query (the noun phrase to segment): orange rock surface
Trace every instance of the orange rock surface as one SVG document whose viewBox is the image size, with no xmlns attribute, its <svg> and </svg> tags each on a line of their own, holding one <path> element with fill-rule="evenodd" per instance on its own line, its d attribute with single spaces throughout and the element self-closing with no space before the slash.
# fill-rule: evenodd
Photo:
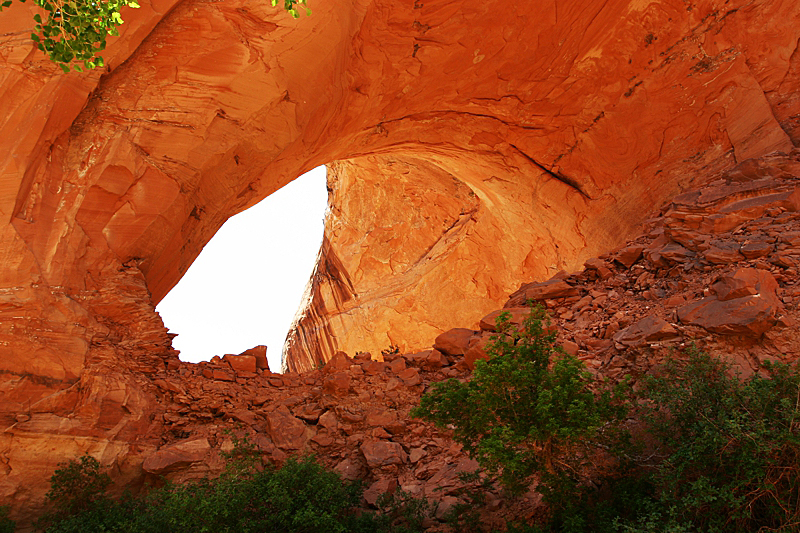
<svg viewBox="0 0 800 533">
<path fill-rule="evenodd" d="M 769 157 L 748 168 L 741 166 L 706 187 L 677 198 L 649 221 L 644 232 L 626 246 L 586 261 L 585 268 L 569 274 L 561 272 L 551 281 L 526 283 L 518 292 L 533 295 L 546 308 L 560 345 L 581 359 L 592 372 L 616 381 L 625 375 L 635 388 L 644 375 L 661 372 L 667 359 L 682 356 L 682 349 L 692 344 L 730 363 L 735 371 L 746 377 L 762 370 L 763 361 L 800 361 L 800 337 L 795 326 L 800 318 L 800 206 L 788 200 L 800 192 L 800 150 L 789 157 Z M 453 433 L 409 416 L 430 384 L 450 378 L 468 379 L 476 358 L 490 356 L 484 349 L 492 337 L 497 315 L 508 309 L 511 324 L 519 325 L 531 309 L 517 306 L 515 292 L 503 306 L 482 318 L 477 329 L 453 328 L 435 338 L 434 348 L 414 353 L 387 353 L 383 362 L 339 352 L 323 367 L 307 372 L 275 375 L 264 369 L 245 367 L 231 356 L 197 364 L 176 362 L 149 373 L 137 373 L 152 385 L 153 447 L 138 446 L 127 458 L 139 461 L 138 477 L 124 478 L 106 453 L 102 454 L 119 484 L 137 485 L 163 475 L 176 483 L 221 472 L 224 455 L 234 447 L 234 438 L 248 437 L 264 463 L 281 463 L 291 454 L 311 452 L 344 477 L 362 480 L 367 488 L 362 505 L 375 507 L 379 495 L 399 489 L 437 503 L 439 509 L 466 503 L 459 471 L 474 471 L 478 466 L 451 437 Z M 481 510 L 484 526 L 499 526 L 508 519 L 534 516 L 542 510 L 540 496 L 509 500 L 500 486 L 489 484 L 485 498 L 496 503 Z M 756 241 L 770 246 L 763 255 L 722 264 L 711 259 L 709 242 L 722 249 L 741 250 Z M 770 304 L 769 320 L 763 320 L 756 335 L 750 311 L 755 294 Z M 677 306 L 703 304 L 711 320 L 700 324 Z M 713 220 L 719 214 L 737 219 L 736 226 L 704 224 L 687 232 L 686 222 Z M 428 529 L 440 532 L 445 513 L 437 512 Z M 681 246 L 676 237 L 687 245 L 682 255 L 660 253 Z M 724 304 L 723 312 L 712 312 L 716 301 Z M 632 261 L 630 249 L 641 250 Z"/>
<path fill-rule="evenodd" d="M 163 389 L 157 381 L 180 366 L 154 305 L 171 289 L 223 222 L 317 165 L 331 162 L 331 214 L 308 308 L 291 336 L 285 363 L 289 369 L 306 370 L 341 351 L 378 353 L 392 343 L 404 350 L 431 345 L 436 335 L 454 326 L 473 327 L 523 281 L 542 280 L 624 242 L 654 207 L 741 161 L 800 144 L 800 4 L 792 0 L 699 0 L 501 3 L 478 0 L 400 2 L 381 0 L 319 2 L 312 17 L 294 20 L 263 2 L 170 2 L 155 1 L 127 14 L 122 36 L 109 44 L 106 70 L 66 75 L 39 54 L 28 39 L 33 5 L 17 3 L 0 16 L 0 255 L 0 422 L 0 497 L 20 511 L 41 505 L 48 477 L 57 463 L 88 451 L 114 467 L 118 480 L 139 479 L 143 457 L 163 444 Z M 718 246 L 708 257 L 716 265 L 763 253 L 757 242 L 734 253 Z M 668 262 L 686 256 L 676 236 L 669 249 L 650 249 L 645 259 Z M 406 385 L 421 380 L 414 367 L 398 374 Z M 228 370 L 207 377 L 219 385 L 235 378 Z"/>
</svg>

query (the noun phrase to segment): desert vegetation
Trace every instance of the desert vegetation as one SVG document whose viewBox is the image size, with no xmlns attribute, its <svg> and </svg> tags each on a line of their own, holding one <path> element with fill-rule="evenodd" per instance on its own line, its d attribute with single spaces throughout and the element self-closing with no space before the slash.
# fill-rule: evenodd
<svg viewBox="0 0 800 533">
<path fill-rule="evenodd" d="M 470 379 L 437 382 L 423 397 L 411 414 L 446 429 L 482 467 L 482 472 L 463 475 L 460 502 L 443 517 L 451 531 L 489 531 L 481 520 L 487 490 L 500 485 L 509 500 L 534 490 L 543 496 L 544 510 L 531 520 L 508 521 L 506 530 L 531 533 L 558 532 L 711 532 L 796 531 L 800 524 L 800 374 L 797 365 L 770 364 L 746 380 L 736 376 L 725 362 L 694 349 L 679 353 L 631 388 L 627 379 L 613 385 L 591 374 L 579 359 L 562 352 L 543 308 L 535 308 L 518 328 L 503 314 L 497 319 L 495 340 L 488 346 L 489 360 L 479 360 Z M 234 438 L 235 448 L 227 454 L 228 466 L 220 477 L 181 485 L 170 483 L 116 499 L 106 495 L 111 481 L 95 459 L 85 456 L 62 465 L 52 476 L 48 512 L 38 520 L 37 529 L 47 533 L 90 531 L 159 533 L 168 531 L 209 532 L 285 531 L 290 532 L 416 532 L 431 526 L 435 505 L 399 490 L 378 500 L 378 511 L 364 508 L 362 484 L 343 480 L 311 456 L 288 459 L 281 467 L 262 465 L 258 451 L 245 439 Z M 14 526 L 4 513 L 0 518 L 0 531 L 13 531 Z"/>
<path fill-rule="evenodd" d="M 104 66 L 104 60 L 100 53 L 106 48 L 108 36 L 119 36 L 119 26 L 123 24 L 122 8 L 140 8 L 139 4 L 134 0 L 79 0 L 75 1 L 55 0 L 32 0 L 40 9 L 33 17 L 34 26 L 30 37 L 38 49 L 43 52 L 66 73 L 72 69 L 78 72 Z M 310 16 L 311 12 L 306 5 L 306 0 L 281 0 L 282 8 L 295 18 L 299 17 L 299 8 L 301 5 Z M 13 0 L 0 1 L 0 11 L 11 6 Z M 273 7 L 278 6 L 278 0 L 270 0 Z"/>
<path fill-rule="evenodd" d="M 62 533 L 94 531 L 136 533 L 197 532 L 232 533 L 274 531 L 301 533 L 366 533 L 375 532 L 412 533 L 418 530 L 428 506 L 401 493 L 383 498 L 380 512 L 360 510 L 361 484 L 343 481 L 337 474 L 326 469 L 312 456 L 288 459 L 281 467 L 260 468 L 253 447 L 243 439 L 229 455 L 227 468 L 218 478 L 183 484 L 166 484 L 137 496 L 128 494 L 118 499 L 107 496 L 108 478 L 95 459 L 85 456 L 65 464 L 54 473 L 48 495 L 50 510 L 37 522 L 37 530 L 49 533 Z"/>
<path fill-rule="evenodd" d="M 656 375 L 645 376 L 636 392 L 624 382 L 612 386 L 594 378 L 579 360 L 562 352 L 556 345 L 543 308 L 533 310 L 519 330 L 512 325 L 507 314 L 498 317 L 496 341 L 489 346 L 490 360 L 477 362 L 473 378 L 465 383 L 454 379 L 436 384 L 413 413 L 441 427 L 453 427 L 453 437 L 496 479 L 515 494 L 535 485 L 549 507 L 547 515 L 537 524 L 522 524 L 523 530 L 560 532 L 619 531 L 629 532 L 711 532 L 796 531 L 800 525 L 800 367 L 774 363 L 748 379 L 740 379 L 725 362 L 693 348 L 672 358 Z M 462 511 L 475 514 L 474 507 Z"/>
</svg>

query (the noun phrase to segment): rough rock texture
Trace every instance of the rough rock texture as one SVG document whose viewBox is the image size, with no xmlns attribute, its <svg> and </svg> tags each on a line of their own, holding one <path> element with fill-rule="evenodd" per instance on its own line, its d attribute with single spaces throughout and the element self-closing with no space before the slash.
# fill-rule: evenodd
<svg viewBox="0 0 800 533">
<path fill-rule="evenodd" d="M 168 358 L 168 364 L 106 371 L 107 379 L 121 374 L 149 393 L 149 428 L 144 435 L 105 439 L 106 447 L 88 446 L 77 431 L 89 425 L 118 424 L 115 414 L 136 408 L 135 399 L 111 388 L 103 391 L 109 407 L 104 412 L 68 411 L 51 402 L 32 414 L 19 413 L 7 432 L 35 450 L 55 443 L 54 420 L 73 438 L 72 456 L 88 451 L 108 466 L 119 485 L 137 486 L 161 474 L 176 483 L 221 471 L 221 454 L 234 446 L 231 431 L 255 444 L 265 463 L 279 463 L 294 453 L 312 452 L 347 479 L 363 479 L 366 487 L 364 506 L 374 505 L 380 493 L 400 489 L 439 503 L 441 509 L 464 502 L 459 472 L 476 470 L 477 466 L 445 432 L 408 416 L 429 384 L 449 378 L 467 379 L 477 352 L 491 337 L 495 317 L 505 309 L 518 324 L 528 312 L 514 300 L 528 291 L 548 290 L 558 281 L 562 291 L 539 301 L 546 306 L 561 345 L 586 363 L 591 371 L 614 380 L 629 375 L 633 385 L 690 342 L 731 362 L 743 377 L 761 371 L 761 361 L 800 361 L 800 275 L 800 207 L 790 199 L 800 192 L 800 150 L 789 156 L 773 156 L 739 166 L 698 191 L 679 197 L 646 223 L 643 234 L 618 249 L 586 261 L 583 270 L 559 273 L 550 282 L 527 282 L 506 300 L 504 308 L 490 312 L 480 321 L 481 329 L 454 328 L 432 341 L 447 354 L 433 348 L 414 353 L 386 353 L 383 362 L 339 352 L 324 367 L 301 373 L 272 374 L 228 356 L 193 365 Z M 681 318 L 681 307 L 709 299 L 731 304 L 733 312 L 719 317 L 735 326 L 748 300 L 758 293 L 773 304 L 773 319 L 759 336 L 748 330 L 708 328 Z M 518 500 L 505 501 L 501 488 L 494 486 L 487 495 L 488 505 L 482 520 L 487 526 L 503 524 L 506 519 L 534 516 L 542 500 L 533 492 Z M 41 496 L 46 488 L 42 481 L 55 468 L 41 457 L 41 463 L 18 467 L 3 479 L 6 487 L 25 471 L 30 474 L 25 494 Z M 706 257 L 712 242 L 720 249 L 740 250 L 755 242 L 770 244 L 768 252 L 722 265 Z M 26 507 L 14 497 L 5 497 L 2 503 L 13 503 L 18 517 L 25 518 Z M 95 390 L 100 385 L 86 383 L 83 388 L 67 389 L 65 397 Z M 684 245 L 689 253 L 665 256 L 661 251 L 673 249 Z M 429 528 L 436 531 L 445 515 L 440 512 Z"/>
<path fill-rule="evenodd" d="M 40 506 L 48 477 L 57 463 L 89 451 L 113 466 L 119 480 L 140 479 L 143 457 L 162 443 L 164 403 L 182 383 L 166 379 L 181 366 L 154 306 L 175 283 L 223 222 L 316 165 L 332 162 L 331 213 L 308 309 L 289 342 L 286 366 L 308 370 L 340 351 L 378 353 L 392 343 L 404 351 L 430 345 L 436 335 L 455 326 L 473 327 L 522 281 L 542 281 L 630 238 L 647 213 L 675 195 L 742 161 L 799 143 L 800 5 L 793 0 L 635 0 L 504 3 L 483 0 L 406 2 L 379 0 L 319 2 L 312 17 L 294 20 L 263 2 L 156 1 L 126 15 L 123 35 L 109 45 L 105 71 L 65 75 L 34 49 L 28 38 L 33 5 L 17 3 L 0 17 L 0 214 L 0 421 L 0 497 L 21 512 Z M 706 260 L 710 268 L 771 257 L 778 269 L 794 269 L 795 234 L 733 245 L 691 233 L 727 232 L 748 218 L 790 208 L 795 200 L 773 166 L 739 169 L 748 180 L 760 173 L 774 181 L 736 192 L 738 201 L 725 204 L 726 191 L 677 201 L 673 223 L 643 249 L 644 260 L 660 268 Z M 425 363 L 400 370 L 392 386 L 417 386 L 442 360 L 442 352 L 429 352 Z M 200 373 L 212 388 L 228 389 L 241 378 L 227 364 Z M 635 253 L 586 268 L 604 282 Z M 572 338 L 580 351 L 613 345 L 613 332 L 606 338 Z M 766 190 L 777 195 L 768 208 L 746 202 Z M 261 371 L 269 384 L 286 381 Z M 577 312 L 582 329 L 592 319 Z M 624 327 L 618 318 L 605 327 Z"/>
<path fill-rule="evenodd" d="M 624 240 L 646 213 L 698 178 L 773 150 L 789 150 L 797 135 L 798 9 L 789 2 L 738 3 L 626 2 L 549 4 L 496 8 L 492 4 L 427 2 L 408 12 L 393 12 L 390 24 L 382 25 L 369 12 L 353 46 L 365 63 L 354 71 L 352 101 L 369 110 L 379 98 L 382 115 L 364 135 L 353 137 L 354 155 L 331 166 L 331 212 L 326 224 L 326 238 L 311 289 L 311 301 L 288 341 L 285 365 L 292 370 L 307 369 L 330 358 L 337 350 L 378 352 L 391 344 L 409 350 L 455 323 L 472 324 L 523 279 L 544 279 Z M 380 79 L 365 68 L 384 63 L 386 54 L 396 59 L 398 70 L 382 68 Z M 373 52 L 367 44 L 379 40 L 392 51 Z M 449 80 L 432 87 L 424 81 L 434 75 Z M 390 152 L 367 155 L 377 143 Z M 401 35 L 404 27 L 415 29 L 411 35 Z M 787 20 L 771 19 L 780 12 Z"/>
</svg>

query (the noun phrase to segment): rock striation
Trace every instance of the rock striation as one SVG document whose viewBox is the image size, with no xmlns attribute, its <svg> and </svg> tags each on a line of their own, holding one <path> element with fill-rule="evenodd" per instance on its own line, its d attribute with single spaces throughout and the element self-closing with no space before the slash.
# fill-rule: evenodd
<svg viewBox="0 0 800 533">
<path fill-rule="evenodd" d="M 341 351 L 320 368 L 300 373 L 275 374 L 255 363 L 263 347 L 197 364 L 180 362 L 175 357 L 112 369 L 89 365 L 79 385 L 37 403 L 31 411 L 18 413 L 3 435 L 12 442 L 4 455 L 12 466 L 3 479 L 5 488 L 17 484 L 15 494 L 4 498 L 22 519 L 38 508 L 53 466 L 45 454 L 62 445 L 73 457 L 89 451 L 110 468 L 119 487 L 138 487 L 160 476 L 179 482 L 218 473 L 223 466 L 222 454 L 233 447 L 232 434 L 254 442 L 264 462 L 279 463 L 294 453 L 312 452 L 347 479 L 362 479 L 368 487 L 363 504 L 374 506 L 380 494 L 400 489 L 436 502 L 444 509 L 463 502 L 463 483 L 457 473 L 478 468 L 450 438 L 450 434 L 408 416 L 429 384 L 449 378 L 468 379 L 475 360 L 487 358 L 496 316 L 507 310 L 518 325 L 530 310 L 520 300 L 533 300 L 546 307 L 561 347 L 582 360 L 591 371 L 614 380 L 629 376 L 633 385 L 689 343 L 728 360 L 743 377 L 760 371 L 763 361 L 800 361 L 800 337 L 797 333 L 800 305 L 800 206 L 793 200 L 800 192 L 800 150 L 788 156 L 774 155 L 739 165 L 701 189 L 676 198 L 645 223 L 643 233 L 614 250 L 587 260 L 581 270 L 557 273 L 551 280 L 525 283 L 507 298 L 503 307 L 487 313 L 476 328 L 453 327 L 434 338 L 432 348 L 407 353 L 387 352 L 376 358 L 365 352 L 351 357 Z M 535 514 L 541 502 L 533 493 L 517 501 L 505 501 L 499 486 L 488 494 L 485 524 L 503 524 L 505 519 Z M 739 251 L 723 264 L 714 249 Z M 747 258 L 743 252 L 759 242 L 759 253 Z M 760 315 L 751 313 L 754 299 L 763 302 Z M 720 212 L 736 223 L 721 223 Z M 81 400 L 84 394 L 94 395 L 96 400 Z"/>
<path fill-rule="evenodd" d="M 411 354 L 456 324 L 478 332 L 480 318 L 500 307 L 521 279 L 539 283 L 626 242 L 652 210 L 730 169 L 720 189 L 677 197 L 660 233 L 630 244 L 615 258 L 596 257 L 581 277 L 558 277 L 546 287 L 530 286 L 525 291 L 555 302 L 558 318 L 577 325 L 569 349 L 622 368 L 614 335 L 636 322 L 647 298 L 672 290 L 679 318 L 657 314 L 679 334 L 718 328 L 712 335 L 741 335 L 761 344 L 782 326 L 782 311 L 762 292 L 772 284 L 735 271 L 767 265 L 785 299 L 795 263 L 792 232 L 800 99 L 800 4 L 787 0 L 540 2 L 512 5 L 474 0 L 401 3 L 384 0 L 322 2 L 311 17 L 293 20 L 265 3 L 154 0 L 127 16 L 123 34 L 106 52 L 108 68 L 87 74 L 64 74 L 35 51 L 28 39 L 32 5 L 16 4 L 0 17 L 0 93 L 8 104 L 0 107 L 0 420 L 0 496 L 22 514 L 41 505 L 47 479 L 57 463 L 88 451 L 113 468 L 120 482 L 141 480 L 143 459 L 162 447 L 167 399 L 182 394 L 177 376 L 184 369 L 154 308 L 227 218 L 254 204 L 315 165 L 330 163 L 331 211 L 308 306 L 288 342 L 286 368 L 308 371 L 341 351 L 378 353 L 392 344 Z M 661 282 L 660 273 L 698 264 L 727 277 L 725 293 L 702 294 L 703 306 L 679 313 L 700 295 Z M 234 383 L 267 374 L 253 353 L 254 359 L 233 359 L 202 368 L 203 393 L 219 390 L 222 409 Z M 399 385 L 416 388 L 454 356 L 436 349 L 400 370 L 393 361 L 358 364 L 369 377 L 391 368 Z M 624 267 L 631 309 L 609 317 L 590 290 L 571 294 L 578 281 L 613 283 Z M 759 303 L 749 327 L 713 323 L 714 307 L 740 301 Z M 617 342 L 622 346 L 667 339 L 674 333 L 655 319 Z M 333 398 L 346 398 L 358 388 L 357 379 L 344 368 L 325 383 Z M 749 242 L 739 241 L 741 224 L 767 217 Z M 284 435 L 295 447 L 314 440 L 296 427 Z M 464 360 L 480 358 L 486 335 L 465 348 Z M 190 468 L 209 470 L 214 464 L 190 461 Z M 743 164 L 778 150 L 785 155 Z M 169 456 L 153 463 L 170 471 Z M 239 402 L 232 416 L 249 417 Z M 206 422 L 221 412 L 208 406 Z M 175 456 L 197 452 L 176 447 Z M 277 428 L 286 412 L 273 416 Z"/>
</svg>

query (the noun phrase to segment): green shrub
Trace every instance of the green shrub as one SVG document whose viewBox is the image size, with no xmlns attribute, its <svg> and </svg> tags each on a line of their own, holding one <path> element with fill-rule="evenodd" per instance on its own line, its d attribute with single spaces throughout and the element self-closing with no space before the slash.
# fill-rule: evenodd
<svg viewBox="0 0 800 533">
<path fill-rule="evenodd" d="M 16 526 L 16 522 L 10 519 L 8 515 L 10 510 L 9 505 L 0 506 L 0 533 L 14 533 Z"/>
<path fill-rule="evenodd" d="M 692 349 L 683 361 L 671 360 L 660 377 L 647 378 L 636 402 L 624 398 L 621 387 L 601 392 L 578 360 L 561 354 L 554 344 L 554 335 L 544 329 L 545 312 L 537 308 L 517 332 L 503 314 L 497 321 L 498 335 L 488 349 L 492 359 L 478 362 L 471 381 L 450 380 L 433 386 L 411 414 L 450 429 L 468 453 L 515 494 L 527 488 L 534 475 L 550 509 L 549 520 L 540 524 L 509 524 L 509 531 L 664 533 L 706 532 L 800 531 L 800 365 L 767 364 L 767 376 L 755 375 L 744 381 L 733 375 L 728 364 Z M 470 505 L 457 507 L 451 519 L 456 528 L 479 531 L 480 495 L 470 494 Z M 638 448 L 649 453 L 631 453 L 635 449 L 616 423 L 626 414 L 636 412 L 644 433 Z M 586 477 L 585 462 L 605 445 L 613 468 L 596 469 L 591 481 Z"/>
<path fill-rule="evenodd" d="M 409 497 L 390 506 L 398 515 L 380 515 L 358 509 L 362 492 L 362 484 L 343 481 L 336 473 L 326 469 L 312 456 L 296 459 L 290 457 L 281 468 L 269 467 L 259 471 L 252 459 L 252 448 L 246 440 L 235 440 L 237 444 L 229 455 L 228 467 L 220 477 L 180 485 L 168 484 L 138 497 L 127 495 L 119 500 L 113 500 L 98 492 L 99 487 L 107 488 L 107 476 L 101 473 L 96 462 L 85 458 L 71 462 L 52 476 L 51 496 L 61 502 L 68 487 L 91 487 L 91 490 L 78 491 L 80 504 L 66 500 L 68 512 L 52 513 L 38 524 L 47 533 L 82 533 L 87 531 L 117 533 L 258 533 L 269 531 L 292 533 L 412 533 L 420 531 L 420 502 Z"/>
<path fill-rule="evenodd" d="M 800 367 L 781 364 L 767 365 L 768 378 L 755 374 L 745 382 L 733 375 L 728 364 L 692 349 L 685 365 L 671 360 L 662 376 L 648 380 L 644 396 L 652 403 L 645 415 L 651 433 L 662 445 L 663 458 L 653 476 L 658 492 L 661 515 L 681 516 L 681 523 L 691 522 L 693 530 L 710 532 L 793 531 L 800 529 Z"/>
<path fill-rule="evenodd" d="M 432 422 L 441 428 L 453 427 L 454 439 L 492 475 L 496 475 L 510 492 L 518 493 L 525 489 L 532 475 L 536 474 L 542 479 L 545 496 L 565 484 L 572 485 L 580 479 L 584 460 L 605 429 L 625 415 L 626 409 L 621 401 L 621 389 L 596 393 L 591 388 L 597 384 L 581 362 L 555 346 L 555 333 L 545 331 L 546 314 L 542 308 L 533 308 L 519 331 L 510 323 L 508 313 L 501 314 L 496 321 L 498 334 L 486 348 L 491 357 L 488 361 L 477 361 L 471 381 L 463 383 L 454 379 L 437 384 L 422 397 L 419 407 L 412 410 L 412 415 Z"/>
<path fill-rule="evenodd" d="M 99 463 L 93 456 L 85 455 L 76 460 L 72 460 L 59 466 L 50 479 L 51 488 L 45 496 L 53 507 L 54 516 L 64 516 L 73 515 L 89 508 L 101 501 L 105 500 L 105 493 L 111 482 L 110 476 L 102 471 Z"/>
<path fill-rule="evenodd" d="M 390 531 L 394 533 L 412 533 L 424 531 L 424 521 L 433 516 L 436 510 L 436 505 L 423 498 L 417 498 L 398 488 L 395 492 L 382 495 L 378 500 L 377 504 L 381 512 L 376 517 L 379 531 Z"/>
</svg>

